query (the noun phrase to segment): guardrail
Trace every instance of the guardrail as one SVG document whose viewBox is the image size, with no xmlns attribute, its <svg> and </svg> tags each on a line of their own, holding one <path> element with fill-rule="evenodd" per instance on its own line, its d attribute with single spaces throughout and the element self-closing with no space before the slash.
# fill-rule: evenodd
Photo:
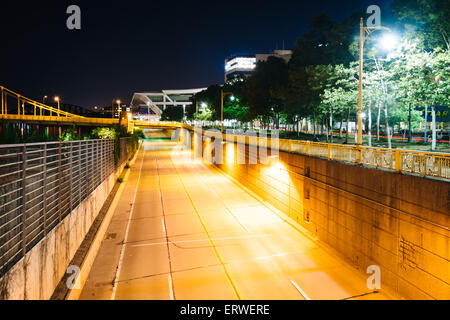
<svg viewBox="0 0 450 320">
<path fill-rule="evenodd" d="M 450 154 L 430 152 L 413 151 L 409 150 L 380 148 L 361 146 L 324 143 L 297 140 L 279 139 L 272 144 L 272 139 L 263 137 L 253 137 L 253 139 L 247 139 L 247 145 L 251 141 L 257 141 L 258 146 L 272 146 L 281 151 L 322 158 L 375 168 L 436 178 L 446 179 L 450 179 Z M 223 136 L 223 141 L 239 141 L 236 135 L 229 134 Z M 208 131 L 202 130 L 185 125 L 183 128 L 208 135 Z M 211 136 L 217 137 L 218 132 L 211 132 Z"/>
<path fill-rule="evenodd" d="M 377 148 L 373 147 L 344 145 L 303 141 L 287 140 L 289 147 L 279 150 L 324 158 L 331 160 L 339 161 L 376 168 L 437 178 L 450 179 L 450 154 L 429 152 L 425 152 L 397 149 Z M 284 145 L 280 141 L 280 146 Z"/>
<path fill-rule="evenodd" d="M 114 154 L 114 140 L 87 140 L 85 141 L 38 143 L 17 145 L 0 145 L 0 277 L 2 276 L 85 199 L 104 181 L 115 171 Z M 121 147 L 122 161 L 128 157 L 128 150 L 125 142 L 120 143 L 126 147 Z"/>
<path fill-rule="evenodd" d="M 153 121 L 137 120 L 133 120 L 133 123 L 135 127 L 139 127 L 139 126 L 143 127 L 147 127 L 151 126 L 159 128 L 180 128 L 184 125 L 183 124 L 178 122 L 160 121 Z"/>
</svg>

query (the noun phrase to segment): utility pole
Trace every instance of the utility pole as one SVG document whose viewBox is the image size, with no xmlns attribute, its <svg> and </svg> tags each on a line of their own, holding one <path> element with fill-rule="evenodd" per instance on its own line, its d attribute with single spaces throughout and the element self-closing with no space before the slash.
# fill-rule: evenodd
<svg viewBox="0 0 450 320">
<path fill-rule="evenodd" d="M 362 145 L 362 104 L 363 100 L 362 96 L 363 92 L 363 58 L 364 44 L 367 39 L 374 31 L 379 30 L 385 30 L 391 32 L 393 31 L 386 27 L 379 26 L 375 27 L 364 27 L 364 21 L 361 17 L 360 24 L 360 35 L 359 58 L 359 85 L 358 108 L 358 117 L 357 121 L 358 125 L 357 141 L 357 145 L 360 146 Z"/>
<path fill-rule="evenodd" d="M 358 125 L 357 142 L 357 145 L 362 145 L 362 117 L 361 119 L 362 111 L 362 96 L 363 82 L 362 84 L 363 78 L 363 54 L 365 35 L 363 18 L 361 18 L 360 23 L 360 37 L 359 56 L 360 60 L 359 61 L 359 85 L 358 108 L 358 117 L 357 121 Z"/>
<path fill-rule="evenodd" d="M 408 117 L 409 125 L 409 131 L 408 142 L 411 143 L 412 141 L 412 136 L 411 119 L 411 102 L 409 105 L 409 113 Z"/>
</svg>

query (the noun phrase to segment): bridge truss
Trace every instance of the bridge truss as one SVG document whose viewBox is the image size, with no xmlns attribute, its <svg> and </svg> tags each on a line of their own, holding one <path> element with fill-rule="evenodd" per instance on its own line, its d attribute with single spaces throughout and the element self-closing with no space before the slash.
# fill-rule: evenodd
<svg viewBox="0 0 450 320">
<path fill-rule="evenodd" d="M 0 91 L 1 95 L 0 99 L 1 103 L 1 107 L 0 120 L 6 120 L 14 122 L 21 122 L 43 124 L 59 124 L 90 125 L 102 125 L 106 126 L 119 123 L 119 119 L 95 118 L 85 117 L 67 112 L 44 104 L 28 98 L 17 93 L 2 86 L 0 86 Z"/>
</svg>

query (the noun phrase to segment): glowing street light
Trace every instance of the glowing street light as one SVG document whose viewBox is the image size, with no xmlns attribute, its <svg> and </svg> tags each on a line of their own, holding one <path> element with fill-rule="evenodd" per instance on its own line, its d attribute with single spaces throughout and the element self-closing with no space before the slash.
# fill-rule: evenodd
<svg viewBox="0 0 450 320">
<path fill-rule="evenodd" d="M 121 100 L 116 100 L 115 102 L 113 98 L 112 105 L 112 118 L 114 119 L 115 112 L 114 103 L 114 102 L 118 105 L 118 109 L 120 108 Z"/>
<path fill-rule="evenodd" d="M 398 45 L 399 41 L 398 37 L 395 35 L 391 33 L 389 34 L 385 34 L 380 40 L 380 44 L 384 49 L 388 51 L 392 51 Z"/>
<path fill-rule="evenodd" d="M 118 112 L 120 113 L 122 111 L 121 106 L 121 100 L 117 100 L 116 102 L 118 106 Z M 120 114 L 119 115 L 120 117 Z"/>
<path fill-rule="evenodd" d="M 55 103 L 56 101 L 58 105 L 58 118 L 60 115 L 60 97 L 56 96 L 54 98 Z"/>
<path fill-rule="evenodd" d="M 360 26 L 360 38 L 359 59 L 360 57 L 359 66 L 359 87 L 358 110 L 358 124 L 357 145 L 360 146 L 362 145 L 362 106 L 363 72 L 363 56 L 364 44 L 367 39 L 374 31 L 381 30 L 392 32 L 392 30 L 386 27 L 379 26 L 377 27 L 364 27 L 364 21 L 361 17 Z M 391 33 L 383 37 L 381 43 L 385 49 L 392 50 L 395 46 L 397 42 L 395 36 Z"/>
</svg>

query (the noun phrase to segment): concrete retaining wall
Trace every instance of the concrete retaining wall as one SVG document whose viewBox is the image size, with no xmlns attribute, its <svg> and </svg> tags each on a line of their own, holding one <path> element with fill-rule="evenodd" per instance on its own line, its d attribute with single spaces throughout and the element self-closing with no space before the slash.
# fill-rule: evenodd
<svg viewBox="0 0 450 320">
<path fill-rule="evenodd" d="M 271 159 L 267 165 L 259 164 L 254 165 L 225 164 L 217 166 L 274 206 L 296 221 L 323 242 L 334 249 L 343 257 L 361 271 L 365 273 L 368 266 L 377 264 L 381 269 L 382 286 L 387 286 L 402 296 L 409 299 L 450 299 L 450 183 L 442 181 L 378 170 L 284 152 L 280 152 L 280 161 Z M 224 146 L 225 163 L 236 161 L 240 156 L 236 146 L 227 142 Z M 248 146 L 246 146 L 245 156 L 249 164 Z M 204 150 L 208 150 L 208 139 L 204 144 Z"/>
<path fill-rule="evenodd" d="M 11 300 L 48 300 L 52 295 L 56 287 L 66 272 L 69 265 L 112 189 L 116 181 L 118 174 L 122 170 L 124 165 L 117 172 L 112 174 L 86 199 L 74 210 L 55 228 L 41 241 L 0 280 L 0 299 Z"/>
</svg>

